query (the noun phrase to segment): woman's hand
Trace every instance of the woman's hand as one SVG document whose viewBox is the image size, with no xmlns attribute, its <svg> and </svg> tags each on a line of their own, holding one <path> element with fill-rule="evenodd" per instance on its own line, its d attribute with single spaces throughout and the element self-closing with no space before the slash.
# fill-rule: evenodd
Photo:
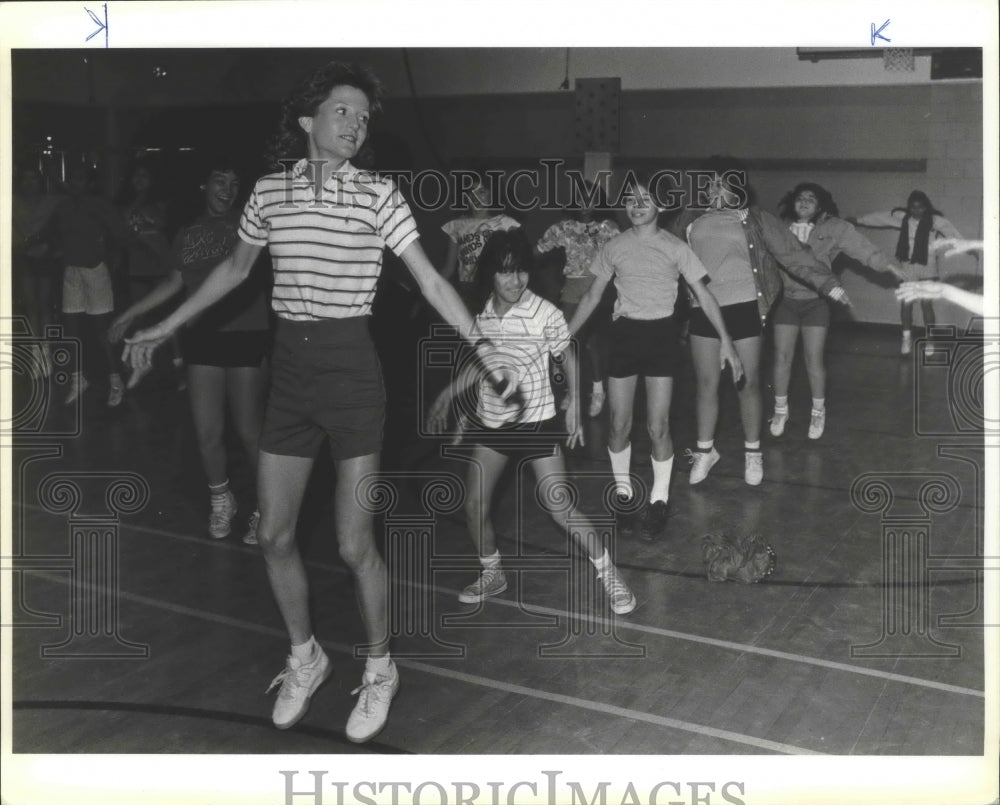
<svg viewBox="0 0 1000 805">
<path fill-rule="evenodd" d="M 171 336 L 172 330 L 161 322 L 151 327 L 137 332 L 130 337 L 125 339 L 125 347 L 121 358 L 136 372 L 142 370 L 143 374 L 153 367 L 153 355 L 156 349 Z"/>
<path fill-rule="evenodd" d="M 107 335 L 108 341 L 113 344 L 121 341 L 126 331 L 133 321 L 133 318 L 124 313 L 114 319 L 108 330 Z"/>
<path fill-rule="evenodd" d="M 942 257 L 950 257 L 974 251 L 982 251 L 984 244 L 983 240 L 971 240 L 952 238 L 942 238 L 932 242 L 930 249 L 935 253 L 944 251 Z"/>
<path fill-rule="evenodd" d="M 851 303 L 846 291 L 843 287 L 837 286 L 829 294 L 829 298 L 834 301 L 847 307 L 851 307 Z"/>
<path fill-rule="evenodd" d="M 431 407 L 427 415 L 426 426 L 428 432 L 437 435 L 444 433 L 447 427 L 451 396 L 447 389 L 440 394 Z"/>
<path fill-rule="evenodd" d="M 744 377 L 744 369 L 740 358 L 731 340 L 727 339 L 721 343 L 720 352 L 720 370 L 724 370 L 728 362 L 731 369 L 733 378 L 734 385 L 739 385 Z"/>
<path fill-rule="evenodd" d="M 566 441 L 566 445 L 569 450 L 579 445 L 584 446 L 585 442 L 579 409 L 579 403 L 576 397 L 571 396 L 568 401 L 569 403 L 566 409 L 566 427 L 568 435 Z"/>
</svg>

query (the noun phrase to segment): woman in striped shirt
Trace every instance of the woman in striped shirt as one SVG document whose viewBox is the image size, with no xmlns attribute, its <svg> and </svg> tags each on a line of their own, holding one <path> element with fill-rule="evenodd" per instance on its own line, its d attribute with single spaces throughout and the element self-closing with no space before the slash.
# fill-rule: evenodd
<svg viewBox="0 0 1000 805">
<path fill-rule="evenodd" d="M 243 211 L 237 245 L 231 255 L 216 267 L 197 292 L 163 322 L 128 339 L 126 353 L 135 367 L 149 362 L 153 350 L 179 326 L 241 284 L 265 244 L 271 253 L 274 270 L 272 306 L 278 320 L 272 366 L 273 382 L 260 441 L 258 494 L 261 517 L 257 532 L 272 588 L 292 643 L 290 656 L 271 686 L 281 685 L 272 717 L 276 727 L 289 728 L 305 715 L 311 695 L 331 674 L 329 660 L 312 635 L 305 568 L 295 540 L 295 527 L 315 456 L 326 441 L 336 464 L 335 524 L 340 554 L 354 575 L 367 641 L 368 658 L 358 701 L 347 724 L 347 737 L 354 742 L 368 741 L 383 728 L 400 678 L 388 654 L 387 573 L 374 541 L 371 511 L 363 508 L 357 491 L 378 472 L 384 416 L 384 388 L 368 322 L 385 246 L 391 248 L 406 264 L 424 295 L 441 316 L 467 337 L 473 324 L 458 295 L 425 257 L 408 205 L 391 181 L 358 169 L 351 163 L 365 144 L 371 115 L 379 110 L 379 82 L 364 68 L 334 62 L 317 69 L 284 102 L 280 133 L 272 148 L 272 164 L 284 168 L 259 179 Z M 487 344 L 478 346 L 481 354 L 493 352 Z"/>
</svg>

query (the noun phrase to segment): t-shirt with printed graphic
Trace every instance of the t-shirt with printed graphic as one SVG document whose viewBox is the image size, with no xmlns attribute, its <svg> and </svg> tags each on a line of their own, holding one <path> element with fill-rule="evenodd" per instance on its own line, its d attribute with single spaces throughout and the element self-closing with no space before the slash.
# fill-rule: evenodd
<svg viewBox="0 0 1000 805">
<path fill-rule="evenodd" d="M 566 255 L 566 262 L 562 272 L 566 280 L 562 290 L 560 301 L 567 304 L 577 304 L 583 297 L 595 278 L 589 269 L 602 246 L 612 238 L 620 233 L 618 226 L 611 220 L 585 222 L 569 219 L 550 226 L 545 232 L 537 244 L 538 251 L 544 253 L 557 248 L 564 248 Z"/>
<path fill-rule="evenodd" d="M 469 283 L 475 282 L 477 260 L 490 234 L 496 231 L 506 231 L 520 227 L 520 223 L 507 215 L 500 214 L 487 218 L 474 218 L 470 217 L 455 219 L 442 226 L 442 230 L 458 247 L 458 282 Z"/>
<path fill-rule="evenodd" d="M 204 215 L 178 233 L 172 246 L 174 264 L 180 273 L 188 296 L 196 292 L 211 272 L 235 247 L 239 239 L 238 231 L 239 213 L 223 216 Z M 188 326 L 223 331 L 245 331 L 266 330 L 269 326 L 266 292 L 267 283 L 262 261 L 257 261 L 249 277 L 235 289 L 205 311 Z"/>
</svg>

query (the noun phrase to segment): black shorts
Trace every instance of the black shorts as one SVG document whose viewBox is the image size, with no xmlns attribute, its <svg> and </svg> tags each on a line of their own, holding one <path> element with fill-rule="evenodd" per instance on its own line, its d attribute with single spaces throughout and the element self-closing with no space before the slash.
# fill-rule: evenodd
<svg viewBox="0 0 1000 805">
<path fill-rule="evenodd" d="M 801 327 L 812 327 L 829 328 L 831 316 L 829 303 L 823 298 L 800 299 L 792 298 L 785 296 L 777 303 L 771 314 L 771 322 L 776 325 L 791 325 Z"/>
<path fill-rule="evenodd" d="M 639 320 L 622 317 L 613 321 L 609 330 L 609 377 L 622 378 L 640 375 L 647 377 L 672 377 L 676 374 L 680 358 L 680 348 L 676 323 L 673 316 L 654 320 Z"/>
<path fill-rule="evenodd" d="M 753 301 L 721 307 L 724 322 L 729 335 L 733 341 L 759 336 L 764 332 L 757 302 Z M 688 334 L 709 338 L 719 339 L 719 334 L 709 320 L 701 307 L 692 308 Z"/>
<path fill-rule="evenodd" d="M 496 428 L 491 428 L 474 421 L 464 434 L 465 443 L 484 446 L 507 457 L 527 460 L 552 457 L 560 454 L 561 446 L 568 436 L 558 416 L 540 422 L 511 424 Z"/>
<path fill-rule="evenodd" d="M 367 316 L 306 322 L 278 320 L 272 361 L 272 381 L 259 446 L 262 451 L 278 455 L 316 457 L 324 439 L 328 438 L 331 455 L 337 461 L 376 453 L 381 451 L 385 414 L 385 393 L 379 360 L 370 335 Z"/>
<path fill-rule="evenodd" d="M 238 331 L 222 331 L 193 328 L 181 331 L 181 353 L 186 364 L 214 366 L 227 368 L 238 367 L 261 367 L 270 346 L 270 332 L 266 330 Z"/>
</svg>

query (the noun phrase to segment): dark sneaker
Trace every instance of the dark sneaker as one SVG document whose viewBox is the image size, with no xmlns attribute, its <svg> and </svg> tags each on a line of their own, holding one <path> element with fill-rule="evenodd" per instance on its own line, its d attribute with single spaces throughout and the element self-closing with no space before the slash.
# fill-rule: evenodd
<svg viewBox="0 0 1000 805">
<path fill-rule="evenodd" d="M 639 533 L 642 540 L 653 541 L 660 535 L 664 528 L 669 515 L 669 507 L 667 502 L 661 501 L 655 501 L 645 507 L 639 519 Z"/>
</svg>

